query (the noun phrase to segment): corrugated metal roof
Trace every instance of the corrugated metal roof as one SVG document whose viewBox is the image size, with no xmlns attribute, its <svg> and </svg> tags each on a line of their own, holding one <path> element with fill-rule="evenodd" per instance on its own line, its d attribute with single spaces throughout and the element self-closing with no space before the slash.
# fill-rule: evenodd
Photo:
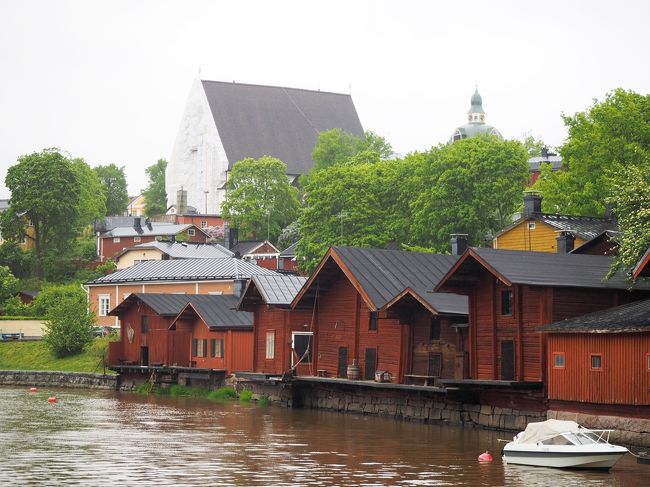
<svg viewBox="0 0 650 487">
<path fill-rule="evenodd" d="M 614 232 L 618 231 L 618 226 L 615 220 L 603 218 L 550 214 L 543 213 L 532 217 L 539 221 L 547 224 L 559 230 L 571 230 L 582 239 L 588 241 L 605 232 L 610 231 Z"/>
<path fill-rule="evenodd" d="M 522 284 L 546 286 L 595 288 L 608 289 L 627 289 L 632 285 L 623 273 L 619 273 L 609 279 L 605 280 L 610 268 L 611 257 L 596 255 L 564 254 L 511 250 L 504 250 L 485 248 L 471 248 L 467 252 L 474 253 L 509 281 L 514 284 Z M 650 289 L 650 283 L 637 283 L 635 289 Z"/>
<path fill-rule="evenodd" d="M 252 281 L 262 297 L 265 303 L 271 305 L 286 305 L 290 304 L 307 280 L 307 278 L 303 277 L 283 275 L 278 275 L 274 276 L 253 276 Z"/>
<path fill-rule="evenodd" d="M 231 295 L 189 295 L 189 300 L 186 307 L 191 306 L 211 330 L 220 329 L 252 329 L 253 325 L 253 312 L 237 311 L 238 298 Z"/>
<path fill-rule="evenodd" d="M 215 259 L 194 259 L 160 260 L 146 261 L 96 279 L 87 283 L 89 285 L 98 285 L 110 283 L 160 281 L 181 281 L 247 279 L 254 275 L 278 275 L 275 271 L 267 269 L 250 262 L 232 257 Z"/>
<path fill-rule="evenodd" d="M 146 236 L 172 236 L 184 231 L 191 227 L 195 227 L 193 224 L 172 224 L 161 222 L 150 222 L 149 225 L 143 223 L 141 227 L 135 228 L 134 226 L 124 227 L 117 227 L 102 234 L 101 237 L 123 237 Z M 198 231 L 202 231 L 197 227 Z"/>
<path fill-rule="evenodd" d="M 362 137 L 364 133 L 350 95 L 290 88 L 210 81 L 201 81 L 231 169 L 234 163 L 246 157 L 258 158 L 265 155 L 276 157 L 286 163 L 288 174 L 307 174 L 313 165 L 311 155 L 320 132 L 338 127 L 349 133 Z"/>
<path fill-rule="evenodd" d="M 155 242 L 141 243 L 132 248 L 155 248 L 175 259 L 202 258 L 222 258 L 234 256 L 233 252 L 218 244 L 210 244 L 186 242 L 167 242 L 153 241 Z"/>
<path fill-rule="evenodd" d="M 545 332 L 562 333 L 604 333 L 608 332 L 612 333 L 623 332 L 650 332 L 650 300 L 643 300 L 608 309 L 553 323 L 539 328 L 539 331 Z"/>
<path fill-rule="evenodd" d="M 295 253 L 298 242 L 295 242 L 280 253 L 279 257 L 290 257 L 292 258 L 296 256 L 296 253 Z"/>
<path fill-rule="evenodd" d="M 181 310 L 185 307 L 189 299 L 189 295 L 181 294 L 136 293 L 132 293 L 109 313 L 111 315 L 120 315 L 137 301 L 141 301 L 146 304 L 158 314 L 164 316 L 175 316 L 179 314 Z"/>
<path fill-rule="evenodd" d="M 398 294 L 408 287 L 415 289 L 432 289 L 439 280 L 453 265 L 457 260 L 459 256 L 404 251 L 343 247 L 332 247 L 336 253 L 350 270 L 376 307 L 380 308 Z"/>
</svg>

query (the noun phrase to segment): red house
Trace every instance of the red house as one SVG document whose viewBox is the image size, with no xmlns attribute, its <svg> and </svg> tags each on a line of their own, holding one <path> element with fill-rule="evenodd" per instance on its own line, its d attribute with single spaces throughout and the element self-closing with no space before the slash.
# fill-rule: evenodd
<svg viewBox="0 0 650 487">
<path fill-rule="evenodd" d="M 295 253 L 297 242 L 296 242 L 284 250 L 279 254 L 278 261 L 278 266 L 277 270 L 282 273 L 297 273 L 296 253 Z"/>
<path fill-rule="evenodd" d="M 540 329 L 547 338 L 547 393 L 551 410 L 597 414 L 630 416 L 650 418 L 650 300 L 643 300 L 553 323 Z"/>
<path fill-rule="evenodd" d="M 278 266 L 278 257 L 280 252 L 274 245 L 267 241 L 238 241 L 235 245 L 229 248 L 230 251 L 234 253 L 236 257 L 246 260 L 254 261 L 260 266 L 269 269 L 276 270 Z"/>
<path fill-rule="evenodd" d="M 611 259 L 605 256 L 561 254 L 476 248 L 469 248 L 433 289 L 438 292 L 445 291 L 463 294 L 469 296 L 469 378 L 483 381 L 508 381 L 513 387 L 517 383 L 542 383 L 545 378 L 546 362 L 545 337 L 536 330 L 542 325 L 612 307 L 649 296 L 650 285 L 641 286 L 635 291 L 628 291 L 630 284 L 623 275 L 616 275 L 606 281 Z"/>
<path fill-rule="evenodd" d="M 293 310 L 307 310 L 313 314 L 314 342 L 315 354 L 313 368 L 319 375 L 354 379 L 357 366 L 362 379 L 371 380 L 378 379 L 401 383 L 411 380 L 423 381 L 427 385 L 433 385 L 433 380 L 445 373 L 454 378 L 456 371 L 443 365 L 450 362 L 443 356 L 443 352 L 453 354 L 452 363 L 458 350 L 456 330 L 451 328 L 451 324 L 466 322 L 467 300 L 462 296 L 435 296 L 423 290 L 431 289 L 456 260 L 456 256 L 372 249 L 331 247 L 291 304 Z M 439 354 L 432 359 L 429 353 Z"/>
<path fill-rule="evenodd" d="M 255 276 L 250 279 L 239 303 L 239 309 L 252 312 L 254 317 L 254 348 L 253 371 L 257 373 L 279 375 L 286 373 L 294 373 L 298 375 L 314 375 L 313 360 L 313 337 L 312 314 L 310 310 L 290 310 L 290 304 L 307 279 L 303 277 L 291 276 Z"/>
</svg>

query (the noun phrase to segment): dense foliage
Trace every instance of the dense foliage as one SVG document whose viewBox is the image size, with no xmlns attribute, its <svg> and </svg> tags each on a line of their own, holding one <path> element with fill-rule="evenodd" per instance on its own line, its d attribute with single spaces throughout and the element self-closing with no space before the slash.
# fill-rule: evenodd
<svg viewBox="0 0 650 487">
<path fill-rule="evenodd" d="M 148 179 L 148 185 L 142 193 L 145 201 L 145 215 L 149 217 L 152 216 L 166 213 L 167 207 L 167 196 L 165 188 L 165 173 L 167 165 L 167 161 L 163 159 L 159 159 L 156 163 L 146 168 L 145 172 Z"/>
<path fill-rule="evenodd" d="M 101 183 L 103 193 L 105 198 L 106 210 L 106 215 L 121 215 L 126 211 L 128 203 L 128 195 L 126 177 L 124 171 L 124 167 L 119 167 L 114 164 L 102 165 L 93 168 Z"/>
<path fill-rule="evenodd" d="M 56 357 L 64 357 L 81 353 L 84 349 L 93 339 L 93 328 L 95 321 L 94 314 L 87 312 L 86 301 L 80 302 L 73 297 L 65 296 L 54 304 L 48 311 L 44 339 L 48 347 Z"/>
</svg>

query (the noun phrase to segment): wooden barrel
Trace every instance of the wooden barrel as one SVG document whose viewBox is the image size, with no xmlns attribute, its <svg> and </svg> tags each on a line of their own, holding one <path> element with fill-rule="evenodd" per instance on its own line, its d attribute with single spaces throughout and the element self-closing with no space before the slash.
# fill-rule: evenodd
<svg viewBox="0 0 650 487">
<path fill-rule="evenodd" d="M 351 380 L 359 380 L 360 376 L 360 370 L 358 364 L 356 360 L 353 360 L 353 363 L 347 366 L 347 378 Z"/>
</svg>

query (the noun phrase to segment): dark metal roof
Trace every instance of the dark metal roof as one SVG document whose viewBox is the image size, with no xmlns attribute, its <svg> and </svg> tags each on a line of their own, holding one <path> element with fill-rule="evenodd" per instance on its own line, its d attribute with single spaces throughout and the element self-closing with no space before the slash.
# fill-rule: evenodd
<svg viewBox="0 0 650 487">
<path fill-rule="evenodd" d="M 210 81 L 201 81 L 218 131 L 226 153 L 230 170 L 235 162 L 247 157 L 257 158 L 268 155 L 278 158 L 287 164 L 287 174 L 307 174 L 313 165 L 311 155 L 317 140 L 319 132 L 335 128 L 339 128 L 357 136 L 363 136 L 363 130 L 350 95 L 290 88 Z"/>
<path fill-rule="evenodd" d="M 206 324 L 210 330 L 223 329 L 252 329 L 253 325 L 253 313 L 244 311 L 237 311 L 238 297 L 231 295 L 188 295 L 189 299 L 183 312 L 191 307 Z"/>
<path fill-rule="evenodd" d="M 194 228 L 201 233 L 205 233 L 199 228 L 192 224 L 172 224 L 161 222 L 150 222 L 147 224 L 143 224 L 137 228 L 133 226 L 123 227 L 116 227 L 102 234 L 101 237 L 122 237 L 145 236 L 172 236 L 182 232 L 190 228 Z"/>
<path fill-rule="evenodd" d="M 608 309 L 553 323 L 539 328 L 539 331 L 555 333 L 607 333 L 640 332 L 650 332 L 650 300 L 643 300 Z"/>
<path fill-rule="evenodd" d="M 587 255 L 565 254 L 484 248 L 470 248 L 461 257 L 461 261 L 453 273 L 449 273 L 436 288 L 444 287 L 445 282 L 463 281 L 462 271 L 463 267 L 471 268 L 473 261 L 479 260 L 480 264 L 492 269 L 502 278 L 512 284 L 519 284 L 560 287 L 572 287 L 610 289 L 627 289 L 632 286 L 625 274 L 619 273 L 609 279 L 605 280 L 610 268 L 611 258 L 607 256 L 595 255 Z M 650 289 L 650 283 L 637 283 L 636 289 Z"/>
<path fill-rule="evenodd" d="M 267 244 L 274 248 L 275 248 L 275 252 L 270 252 L 274 254 L 280 251 L 268 241 L 239 241 L 236 245 L 231 248 L 231 252 L 244 256 L 248 254 L 255 253 L 254 251 L 265 244 Z"/>
<path fill-rule="evenodd" d="M 570 230 L 583 240 L 588 241 L 606 232 L 618 232 L 618 226 L 616 220 L 606 218 L 565 215 L 544 213 L 533 213 L 517 220 L 512 224 L 497 233 L 494 237 L 499 237 L 508 231 L 526 221 L 538 221 L 546 224 L 560 231 L 566 231 Z"/>
<path fill-rule="evenodd" d="M 295 242 L 280 253 L 279 257 L 283 257 L 287 258 L 291 257 L 292 258 L 296 256 L 296 255 L 295 251 L 298 244 L 298 242 Z"/>
<path fill-rule="evenodd" d="M 247 287 L 242 296 L 241 301 L 245 300 L 250 288 L 254 286 L 256 288 L 265 304 L 274 305 L 289 305 L 293 300 L 307 280 L 307 278 L 303 277 L 284 275 L 277 275 L 273 276 L 253 276 L 249 282 Z"/>
<path fill-rule="evenodd" d="M 158 314 L 164 316 L 174 316 L 178 315 L 188 302 L 190 295 L 180 294 L 137 293 L 131 294 L 112 310 L 109 314 L 118 316 L 136 303 L 140 301 L 144 303 L 154 310 Z"/>
<path fill-rule="evenodd" d="M 219 244 L 211 244 L 187 242 L 170 242 L 155 241 L 151 242 L 139 244 L 124 251 L 123 253 L 129 250 L 147 248 L 155 248 L 166 254 L 171 258 L 176 259 L 201 258 L 201 259 L 210 258 L 220 258 L 231 257 L 235 254 Z"/>
<path fill-rule="evenodd" d="M 467 296 L 450 293 L 435 293 L 431 291 L 432 287 L 425 288 L 413 289 L 414 294 L 415 293 L 427 302 L 433 309 L 442 314 L 449 314 L 468 315 L 468 300 Z"/>
<path fill-rule="evenodd" d="M 129 282 L 171 281 L 223 280 L 238 279 L 247 279 L 254 275 L 278 275 L 275 271 L 267 269 L 250 262 L 232 257 L 214 259 L 194 259 L 160 260 L 147 261 L 98 278 L 87 283 L 89 285 L 98 285 Z"/>
</svg>

